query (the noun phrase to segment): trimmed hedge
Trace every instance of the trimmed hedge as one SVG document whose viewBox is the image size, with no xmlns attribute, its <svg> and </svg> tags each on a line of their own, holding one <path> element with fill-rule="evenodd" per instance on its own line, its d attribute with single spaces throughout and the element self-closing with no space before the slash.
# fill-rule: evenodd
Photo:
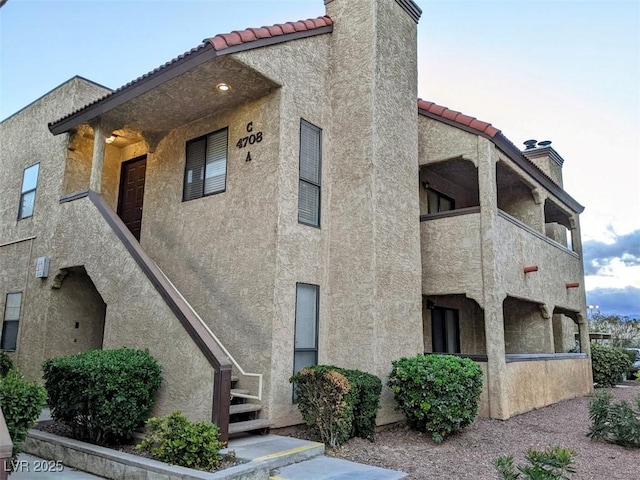
<svg viewBox="0 0 640 480">
<path fill-rule="evenodd" d="M 13 443 L 13 456 L 17 455 L 21 450 L 21 446 L 27 435 L 28 430 L 33 427 L 39 417 L 46 402 L 47 395 L 44 387 L 34 382 L 27 382 L 18 369 L 12 369 L 4 376 L 0 378 L 0 403 L 10 436 Z"/>
<path fill-rule="evenodd" d="M 102 445 L 121 442 L 129 440 L 136 429 L 142 428 L 149 416 L 155 401 L 155 396 L 161 385 L 161 369 L 156 360 L 146 351 L 123 348 L 116 350 L 90 350 L 74 355 L 46 360 L 43 365 L 45 383 L 49 396 L 49 403 L 52 417 L 65 423 L 70 427 L 75 438 Z"/>
<path fill-rule="evenodd" d="M 438 355 L 430 354 L 407 358 L 402 358 L 393 362 L 393 367 L 388 383 L 393 393 L 399 409 L 406 417 L 408 425 L 413 429 L 431 434 L 434 441 L 439 443 L 449 434 L 473 423 L 478 413 L 479 398 L 482 390 L 482 369 L 470 359 L 449 355 Z"/>
<path fill-rule="evenodd" d="M 220 430 L 215 424 L 208 422 L 192 423 L 178 410 L 166 416 L 150 418 L 146 424 L 148 433 L 145 438 L 136 448 L 149 452 L 157 459 L 164 462 L 185 467 L 208 471 L 214 471 L 220 467 L 222 458 L 219 452 L 224 445 L 219 439 Z"/>
<path fill-rule="evenodd" d="M 373 440 L 377 414 L 382 386 L 381 380 L 375 375 L 357 370 L 351 370 L 329 365 L 318 365 L 304 369 L 289 380 L 295 384 L 299 408 L 306 423 L 317 432 L 323 441 L 333 446 L 340 445 L 350 438 L 359 437 Z M 318 419 L 323 419 L 323 426 L 318 426 Z M 330 371 L 339 375 L 329 375 Z M 336 433 L 332 437 L 331 432 Z"/>
<path fill-rule="evenodd" d="M 613 347 L 596 343 L 591 343 L 591 350 L 593 379 L 597 387 L 612 387 L 621 382 L 622 375 L 628 371 L 632 363 L 626 350 L 617 347 Z"/>
</svg>

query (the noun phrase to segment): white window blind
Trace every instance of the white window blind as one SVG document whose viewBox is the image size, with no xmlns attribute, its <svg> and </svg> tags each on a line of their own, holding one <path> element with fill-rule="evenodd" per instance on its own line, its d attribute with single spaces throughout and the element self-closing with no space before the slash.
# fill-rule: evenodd
<svg viewBox="0 0 640 480">
<path fill-rule="evenodd" d="M 11 293 L 7 294 L 6 299 L 3 325 L 2 326 L 2 335 L 0 339 L 0 349 L 11 351 L 15 351 L 17 346 L 18 328 L 21 307 L 22 293 L 18 292 L 19 293 Z"/>
<path fill-rule="evenodd" d="M 205 137 L 187 143 L 184 191 L 183 196 L 184 201 L 195 199 L 203 196 L 225 191 L 226 187 L 227 153 L 227 146 L 228 129 L 225 128 L 210 134 Z"/>
<path fill-rule="evenodd" d="M 294 374 L 305 367 L 317 364 L 317 357 L 318 341 L 317 337 L 318 323 L 318 297 L 319 287 L 316 285 L 298 283 L 296 287 L 296 302 L 294 352 Z"/>
<path fill-rule="evenodd" d="M 301 120 L 300 132 L 299 185 L 299 222 L 315 226 L 320 226 L 321 170 L 321 129 L 304 120 Z"/>
</svg>

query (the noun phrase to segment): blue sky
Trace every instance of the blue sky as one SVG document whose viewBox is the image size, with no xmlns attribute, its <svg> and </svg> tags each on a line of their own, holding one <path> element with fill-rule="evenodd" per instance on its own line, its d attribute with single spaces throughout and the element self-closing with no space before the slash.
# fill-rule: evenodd
<svg viewBox="0 0 640 480">
<path fill-rule="evenodd" d="M 600 305 L 601 312 L 640 316 L 640 0 L 491 1 L 416 0 L 424 12 L 419 25 L 419 96 L 492 123 L 519 146 L 525 139 L 550 140 L 565 160 L 565 189 L 587 208 L 581 218 L 587 276 L 588 303 Z M 206 37 L 234 30 L 324 15 L 323 0 L 199 1 L 119 0 L 9 0 L 0 11 L 0 118 L 5 118 L 76 74 L 115 89 L 200 43 Z"/>
</svg>

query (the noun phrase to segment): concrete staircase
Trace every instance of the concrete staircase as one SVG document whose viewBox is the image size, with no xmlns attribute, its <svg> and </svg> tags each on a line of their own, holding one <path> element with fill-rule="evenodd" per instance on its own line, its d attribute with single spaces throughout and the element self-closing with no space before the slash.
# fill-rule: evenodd
<svg viewBox="0 0 640 480">
<path fill-rule="evenodd" d="M 268 419 L 259 417 L 263 405 L 257 400 L 244 398 L 251 393 L 247 390 L 237 388 L 237 384 L 239 379 L 237 376 L 231 376 L 231 403 L 229 411 L 229 436 L 236 436 L 242 433 L 248 433 L 267 434 L 270 427 L 274 424 Z"/>
</svg>

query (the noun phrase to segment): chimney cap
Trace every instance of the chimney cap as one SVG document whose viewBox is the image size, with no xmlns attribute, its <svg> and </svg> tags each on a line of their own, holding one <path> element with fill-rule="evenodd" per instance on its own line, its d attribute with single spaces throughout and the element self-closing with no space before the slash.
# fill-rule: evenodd
<svg viewBox="0 0 640 480">
<path fill-rule="evenodd" d="M 533 139 L 523 142 L 526 147 L 525 151 L 526 150 L 536 149 L 537 140 Z"/>
<path fill-rule="evenodd" d="M 548 140 L 544 141 L 538 142 L 538 146 L 541 147 L 547 147 L 551 145 L 552 143 L 551 141 Z"/>
</svg>

